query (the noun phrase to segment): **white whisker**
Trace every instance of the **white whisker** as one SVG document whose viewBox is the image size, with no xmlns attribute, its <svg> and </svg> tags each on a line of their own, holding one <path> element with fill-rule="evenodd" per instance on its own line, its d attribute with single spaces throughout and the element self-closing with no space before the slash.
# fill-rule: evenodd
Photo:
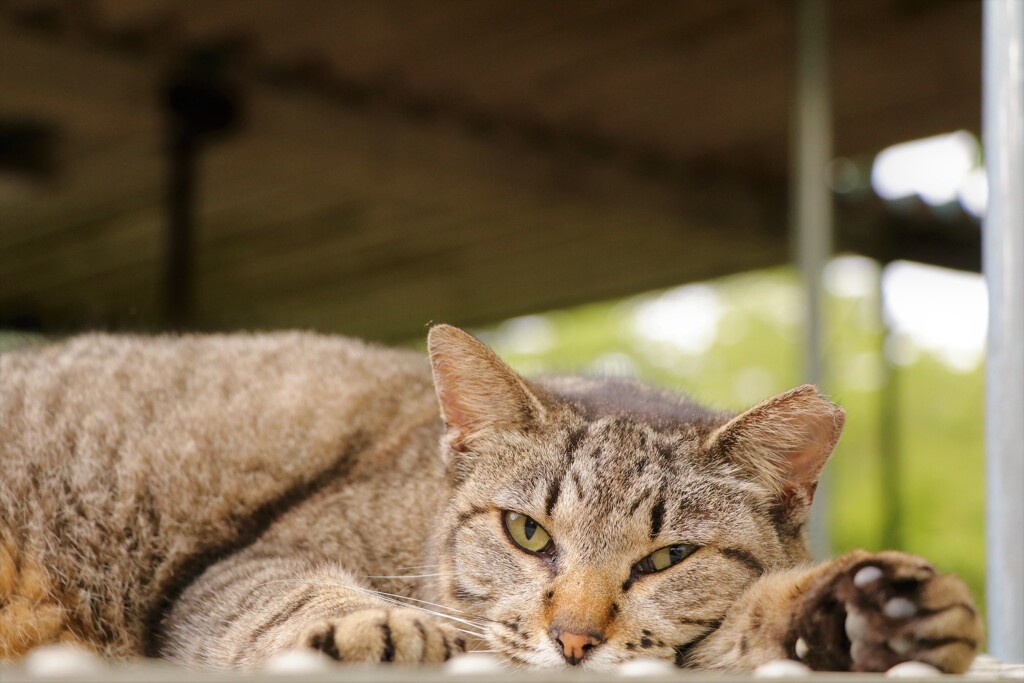
<svg viewBox="0 0 1024 683">
<path fill-rule="evenodd" d="M 484 634 L 474 631 L 457 627 L 452 627 L 456 630 L 478 638 L 485 638 Z"/>
<path fill-rule="evenodd" d="M 486 625 L 419 606 L 406 601 L 421 603 L 461 613 L 460 610 L 424 600 L 351 585 L 312 579 L 276 579 L 258 584 L 255 588 L 277 583 L 309 584 L 329 587 L 346 589 L 375 596 L 383 602 L 393 605 L 417 610 L 436 617 L 453 621 L 478 629 L 483 629 Z M 487 637 L 482 633 L 461 629 L 457 629 L 468 634 L 483 639 Z"/>
<path fill-rule="evenodd" d="M 363 590 L 370 590 L 376 594 L 394 597 L 412 601 L 436 607 L 461 614 L 466 614 L 463 611 L 452 607 L 420 599 L 392 594 L 381 591 L 374 591 L 370 589 L 360 589 Z M 483 624 L 477 624 L 481 626 Z"/>
<path fill-rule="evenodd" d="M 468 620 L 400 601 L 407 600 L 432 605 L 436 604 L 424 600 L 368 589 L 352 586 L 351 588 L 358 591 L 376 595 L 394 604 L 414 609 L 442 618 L 465 624 L 477 628 L 483 628 L 484 625 Z M 453 609 L 453 611 L 459 611 L 442 605 L 435 605 L 444 609 Z"/>
<path fill-rule="evenodd" d="M 389 575 L 367 576 L 364 578 L 375 579 L 414 579 L 443 576 L 439 573 L 435 573 L 433 574 L 407 575 Z"/>
<path fill-rule="evenodd" d="M 430 569 L 437 568 L 441 566 L 440 564 L 431 564 L 427 565 L 418 565 L 398 567 L 396 569 L 400 570 L 423 569 Z"/>
</svg>

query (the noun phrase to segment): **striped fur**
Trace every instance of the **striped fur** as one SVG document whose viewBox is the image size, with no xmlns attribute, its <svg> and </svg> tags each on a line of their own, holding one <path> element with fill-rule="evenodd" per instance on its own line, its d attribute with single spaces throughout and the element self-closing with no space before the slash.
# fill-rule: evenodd
<svg viewBox="0 0 1024 683">
<path fill-rule="evenodd" d="M 569 377 L 525 382 L 473 337 L 441 325 L 430 332 L 430 357 L 308 334 L 139 338 L 93 335 L 0 359 L 0 657 L 16 658 L 35 645 L 69 639 L 112 657 L 159 656 L 202 668 L 250 668 L 291 647 L 313 648 L 345 662 L 438 663 L 482 639 L 513 665 L 569 667 L 556 639 L 558 632 L 586 633 L 596 644 L 577 665 L 597 671 L 638 655 L 664 658 L 682 667 L 744 670 L 777 656 L 794 656 L 797 639 L 812 639 L 829 604 L 850 605 L 882 636 L 914 640 L 913 657 L 961 671 L 980 639 L 973 606 L 961 583 L 933 572 L 914 576 L 921 619 L 893 625 L 880 617 L 877 595 L 888 596 L 920 559 L 897 555 L 847 557 L 810 567 L 801 531 L 817 477 L 842 429 L 842 412 L 809 387 L 792 390 L 739 416 L 709 411 L 682 397 L 630 382 Z M 893 659 L 883 648 L 850 650 L 850 643 L 818 640 L 810 662 L 819 668 L 871 669 Z M 501 525 L 504 509 L 531 516 L 551 534 L 555 550 L 543 557 L 518 550 Z M 680 542 L 701 547 L 681 563 L 657 574 L 638 573 L 634 565 L 655 550 Z M 852 573 L 871 560 L 886 574 L 870 596 L 852 589 Z"/>
</svg>

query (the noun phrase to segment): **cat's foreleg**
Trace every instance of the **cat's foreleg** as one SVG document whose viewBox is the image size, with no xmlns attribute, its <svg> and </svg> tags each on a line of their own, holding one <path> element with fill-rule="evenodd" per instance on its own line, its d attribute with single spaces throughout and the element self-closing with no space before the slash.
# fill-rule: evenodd
<svg viewBox="0 0 1024 683">
<path fill-rule="evenodd" d="M 691 653 L 691 664 L 701 668 L 748 670 L 773 659 L 794 659 L 816 670 L 847 671 L 884 671 L 901 662 L 912 660 L 925 662 L 951 674 L 966 671 L 975 655 L 983 635 L 981 620 L 966 585 L 957 576 L 939 574 L 925 559 L 898 552 L 869 553 L 858 550 L 821 565 L 768 574 L 750 588 L 718 629 Z"/>
<path fill-rule="evenodd" d="M 257 666 L 276 653 L 297 648 L 315 649 L 334 659 L 350 662 L 430 663 L 443 661 L 466 648 L 466 636 L 453 626 L 417 609 L 403 606 L 366 588 L 353 575 L 336 564 L 314 566 L 299 560 L 260 557 L 225 560 L 206 571 L 178 600 L 164 624 L 162 655 L 182 663 L 215 668 L 247 668 Z"/>
</svg>

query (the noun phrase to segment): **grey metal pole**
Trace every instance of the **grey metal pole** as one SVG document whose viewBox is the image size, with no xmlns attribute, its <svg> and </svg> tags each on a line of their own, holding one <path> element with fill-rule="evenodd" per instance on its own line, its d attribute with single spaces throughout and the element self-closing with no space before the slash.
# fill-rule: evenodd
<svg viewBox="0 0 1024 683">
<path fill-rule="evenodd" d="M 986 0 L 983 6 L 983 133 L 989 196 L 983 235 L 983 265 L 989 293 L 989 331 L 986 372 L 987 586 L 988 635 L 990 652 L 1000 660 L 1024 662 L 1024 0 Z"/>
<path fill-rule="evenodd" d="M 832 157 L 832 122 L 828 33 L 830 3 L 826 0 L 799 0 L 797 4 L 797 44 L 796 83 L 791 136 L 792 184 L 791 242 L 795 247 L 794 259 L 803 277 L 806 315 L 805 380 L 821 387 L 825 379 L 824 342 L 826 328 L 822 300 L 822 272 L 832 251 L 833 209 L 832 197 L 825 178 L 826 169 Z M 819 559 L 827 557 L 831 551 L 828 529 L 829 485 L 827 469 L 818 486 L 809 524 L 811 551 Z"/>
</svg>

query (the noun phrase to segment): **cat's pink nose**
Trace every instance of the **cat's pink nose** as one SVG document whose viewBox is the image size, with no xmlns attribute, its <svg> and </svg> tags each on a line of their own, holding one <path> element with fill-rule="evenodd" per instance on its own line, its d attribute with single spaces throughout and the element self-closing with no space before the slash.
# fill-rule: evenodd
<svg viewBox="0 0 1024 683">
<path fill-rule="evenodd" d="M 601 634 L 582 634 L 565 631 L 556 627 L 552 627 L 551 634 L 562 647 L 564 657 L 569 664 L 578 665 L 594 647 L 602 642 Z"/>
</svg>

